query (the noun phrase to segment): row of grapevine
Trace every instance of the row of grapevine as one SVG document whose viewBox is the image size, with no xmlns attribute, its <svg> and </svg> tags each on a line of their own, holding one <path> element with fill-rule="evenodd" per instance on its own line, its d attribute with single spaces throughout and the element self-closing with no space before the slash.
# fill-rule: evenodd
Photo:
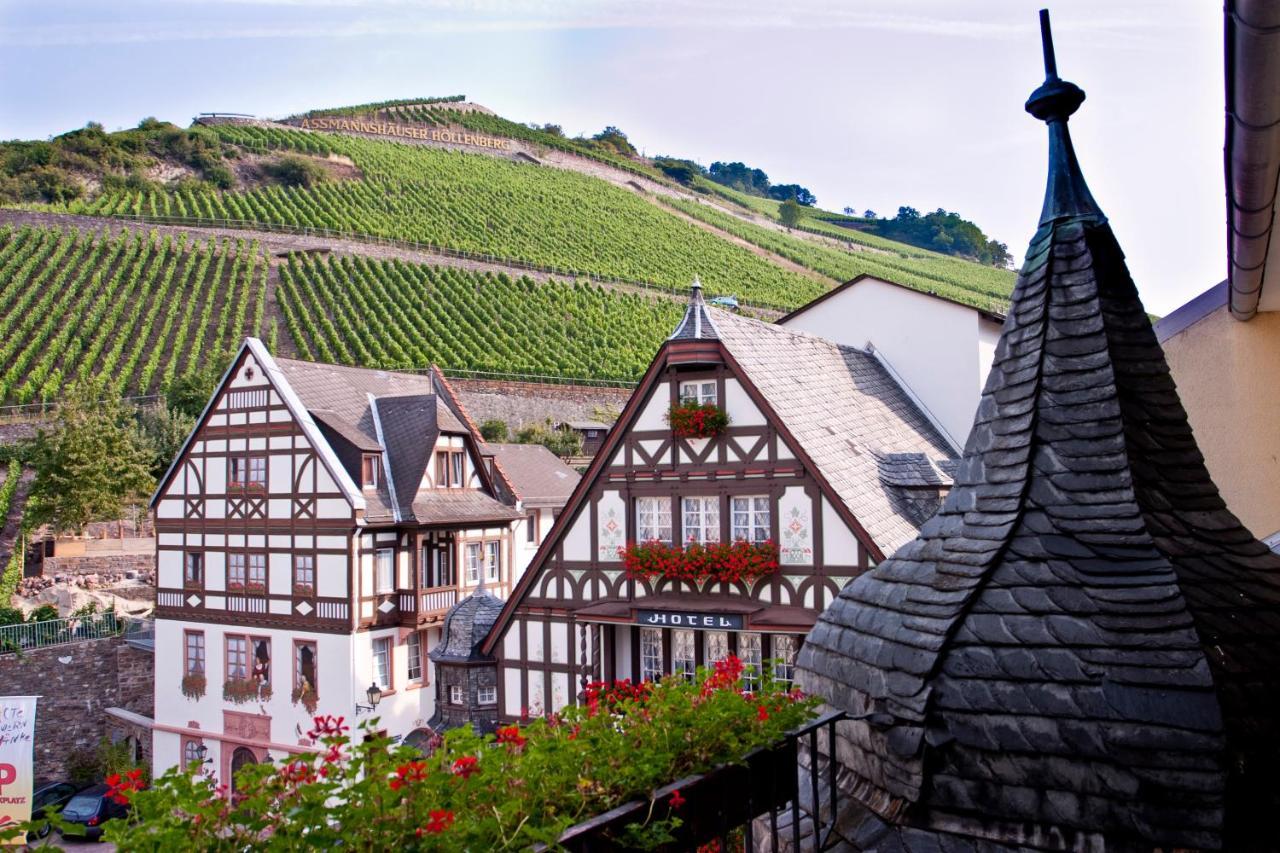
<svg viewBox="0 0 1280 853">
<path fill-rule="evenodd" d="M 656 349 L 677 324 L 682 308 L 677 302 L 611 291 L 592 284 L 559 282 L 537 283 L 528 278 L 360 257 L 324 258 L 294 255 L 281 267 L 277 296 L 284 322 L 302 357 L 331 362 L 388 368 L 420 368 L 433 363 L 448 369 L 528 373 L 549 376 L 634 380 L 646 369 Z"/>
<path fill-rule="evenodd" d="M 269 148 L 341 154 L 351 158 L 365 175 L 361 180 L 326 182 L 312 188 L 263 187 L 244 192 L 109 191 L 92 201 L 74 202 L 71 211 L 90 214 L 133 214 L 245 220 L 330 229 L 423 242 L 546 266 L 684 289 L 697 274 L 710 294 L 734 295 L 748 302 L 791 307 L 807 302 L 829 289 L 831 281 L 790 271 L 607 182 L 570 171 L 531 166 L 486 156 L 348 136 L 229 124 L 212 128 L 225 140 L 257 150 Z"/>
<path fill-rule="evenodd" d="M 0 570 L 0 608 L 9 606 L 12 595 L 16 592 L 22 577 L 25 539 L 20 535 L 13 540 L 13 549 L 9 559 Z M 4 482 L 0 489 L 0 531 L 5 527 L 21 479 L 22 471 L 20 462 L 16 459 L 10 461 Z"/>
<path fill-rule="evenodd" d="M 19 404 L 57 399 L 67 384 L 84 380 L 105 381 L 115 393 L 156 393 L 175 378 L 211 364 L 221 364 L 243 335 L 259 333 L 265 296 L 266 263 L 258 246 L 244 241 L 206 242 L 128 231 L 81 232 L 29 226 L 0 228 L 0 387 L 0 401 Z"/>
<path fill-rule="evenodd" d="M 725 213 L 716 207 L 689 200 L 663 198 L 663 203 L 801 265 L 842 281 L 864 273 L 888 279 L 927 292 L 933 292 L 985 309 L 997 308 L 1003 310 L 1011 295 L 1014 276 L 1010 271 L 979 267 L 983 273 L 962 269 L 966 276 L 956 276 L 956 263 L 970 268 L 977 265 L 935 255 L 924 257 L 910 257 L 894 252 L 845 249 L 764 227 Z"/>
</svg>

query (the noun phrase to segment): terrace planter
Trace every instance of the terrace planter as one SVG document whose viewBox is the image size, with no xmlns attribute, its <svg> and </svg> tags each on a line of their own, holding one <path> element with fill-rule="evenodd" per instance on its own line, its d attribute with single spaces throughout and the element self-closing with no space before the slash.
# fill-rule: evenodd
<svg viewBox="0 0 1280 853">
<path fill-rule="evenodd" d="M 762 815 L 781 809 L 797 796 L 797 741 L 790 737 L 774 745 L 756 750 L 737 763 L 722 765 L 704 773 L 685 778 L 653 791 L 653 800 L 634 800 L 570 827 L 556 842 L 567 850 L 582 853 L 633 849 L 621 840 L 628 824 L 643 824 L 648 820 L 664 820 L 668 815 L 680 818 L 681 825 L 672 831 L 675 840 L 656 848 L 661 851 L 691 850 L 718 838 Z M 677 791 L 684 802 L 677 808 L 670 804 Z"/>
</svg>

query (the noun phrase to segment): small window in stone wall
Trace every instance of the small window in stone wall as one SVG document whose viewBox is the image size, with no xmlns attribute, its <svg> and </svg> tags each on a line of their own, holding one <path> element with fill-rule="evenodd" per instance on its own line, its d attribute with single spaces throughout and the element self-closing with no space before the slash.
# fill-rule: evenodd
<svg viewBox="0 0 1280 853">
<path fill-rule="evenodd" d="M 464 705 L 463 690 L 462 685 L 455 685 L 457 684 L 449 686 L 449 700 L 451 705 Z"/>
<path fill-rule="evenodd" d="M 492 705 L 497 703 L 496 686 L 485 686 L 478 689 L 478 703 L 482 705 Z"/>
</svg>

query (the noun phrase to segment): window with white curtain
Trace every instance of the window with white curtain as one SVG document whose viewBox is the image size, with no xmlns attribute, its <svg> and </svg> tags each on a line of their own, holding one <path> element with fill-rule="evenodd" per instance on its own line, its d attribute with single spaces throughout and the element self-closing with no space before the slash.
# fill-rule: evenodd
<svg viewBox="0 0 1280 853">
<path fill-rule="evenodd" d="M 794 666 L 798 645 L 796 637 L 792 635 L 773 635 L 773 641 L 772 656 L 774 660 L 773 678 L 777 681 L 789 684 L 794 679 Z"/>
<path fill-rule="evenodd" d="M 693 630 L 672 630 L 672 674 L 692 681 L 696 675 L 696 636 Z"/>
<path fill-rule="evenodd" d="M 705 652 L 704 656 L 705 664 L 709 669 L 717 661 L 725 659 L 729 653 L 728 633 L 719 631 L 713 631 L 704 633 Z"/>
<path fill-rule="evenodd" d="M 640 628 L 640 681 L 656 681 L 660 679 L 663 673 L 663 654 L 662 633 L 661 629 L 651 628 Z"/>
<path fill-rule="evenodd" d="M 637 518 L 637 542 L 660 541 L 670 543 L 672 538 L 671 499 L 667 497 L 641 497 L 636 500 Z"/>
<path fill-rule="evenodd" d="M 732 538 L 758 544 L 770 539 L 770 500 L 768 496 L 742 496 L 731 498 L 732 520 Z"/>
<path fill-rule="evenodd" d="M 720 542 L 719 498 L 712 496 L 706 497 L 685 497 L 682 501 L 683 510 L 682 519 L 683 527 L 682 532 L 683 542 L 714 543 Z"/>
<path fill-rule="evenodd" d="M 376 550 L 376 579 L 377 593 L 382 594 L 393 592 L 395 587 L 394 568 L 394 548 L 382 548 Z"/>
<path fill-rule="evenodd" d="M 717 404 L 717 384 L 713 379 L 704 381 L 691 381 L 681 382 L 679 388 L 679 396 L 681 401 L 692 401 L 701 404 Z"/>
<path fill-rule="evenodd" d="M 762 659 L 762 648 L 761 635 L 757 633 L 739 633 L 738 638 L 738 656 L 744 666 L 742 678 L 742 689 L 753 692 L 759 690 L 761 685 Z"/>
</svg>

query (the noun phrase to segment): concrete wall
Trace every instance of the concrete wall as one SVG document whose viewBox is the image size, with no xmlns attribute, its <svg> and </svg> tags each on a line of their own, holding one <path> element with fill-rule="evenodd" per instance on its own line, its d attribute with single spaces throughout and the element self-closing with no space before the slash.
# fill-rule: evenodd
<svg viewBox="0 0 1280 853">
<path fill-rule="evenodd" d="M 789 329 L 809 332 L 844 345 L 865 348 L 870 341 L 959 446 L 963 446 L 971 428 L 981 390 L 991 366 L 1000 326 L 975 310 L 926 294 L 868 277 L 826 299 L 782 324 Z"/>
<path fill-rule="evenodd" d="M 96 749 L 100 740 L 113 730 L 104 709 L 117 706 L 146 716 L 152 715 L 154 662 L 151 652 L 132 648 L 122 638 L 117 637 L 31 650 L 20 655 L 10 654 L 0 656 L 0 690 L 9 695 L 38 695 L 35 744 L 35 775 L 38 783 L 64 779 L 68 754 L 78 749 Z"/>
<path fill-rule="evenodd" d="M 1182 400 L 1211 475 L 1231 509 L 1257 537 L 1266 537 L 1280 530 L 1280 312 L 1261 313 L 1247 323 L 1234 320 L 1223 306 L 1164 341 L 1163 346 Z"/>
</svg>

